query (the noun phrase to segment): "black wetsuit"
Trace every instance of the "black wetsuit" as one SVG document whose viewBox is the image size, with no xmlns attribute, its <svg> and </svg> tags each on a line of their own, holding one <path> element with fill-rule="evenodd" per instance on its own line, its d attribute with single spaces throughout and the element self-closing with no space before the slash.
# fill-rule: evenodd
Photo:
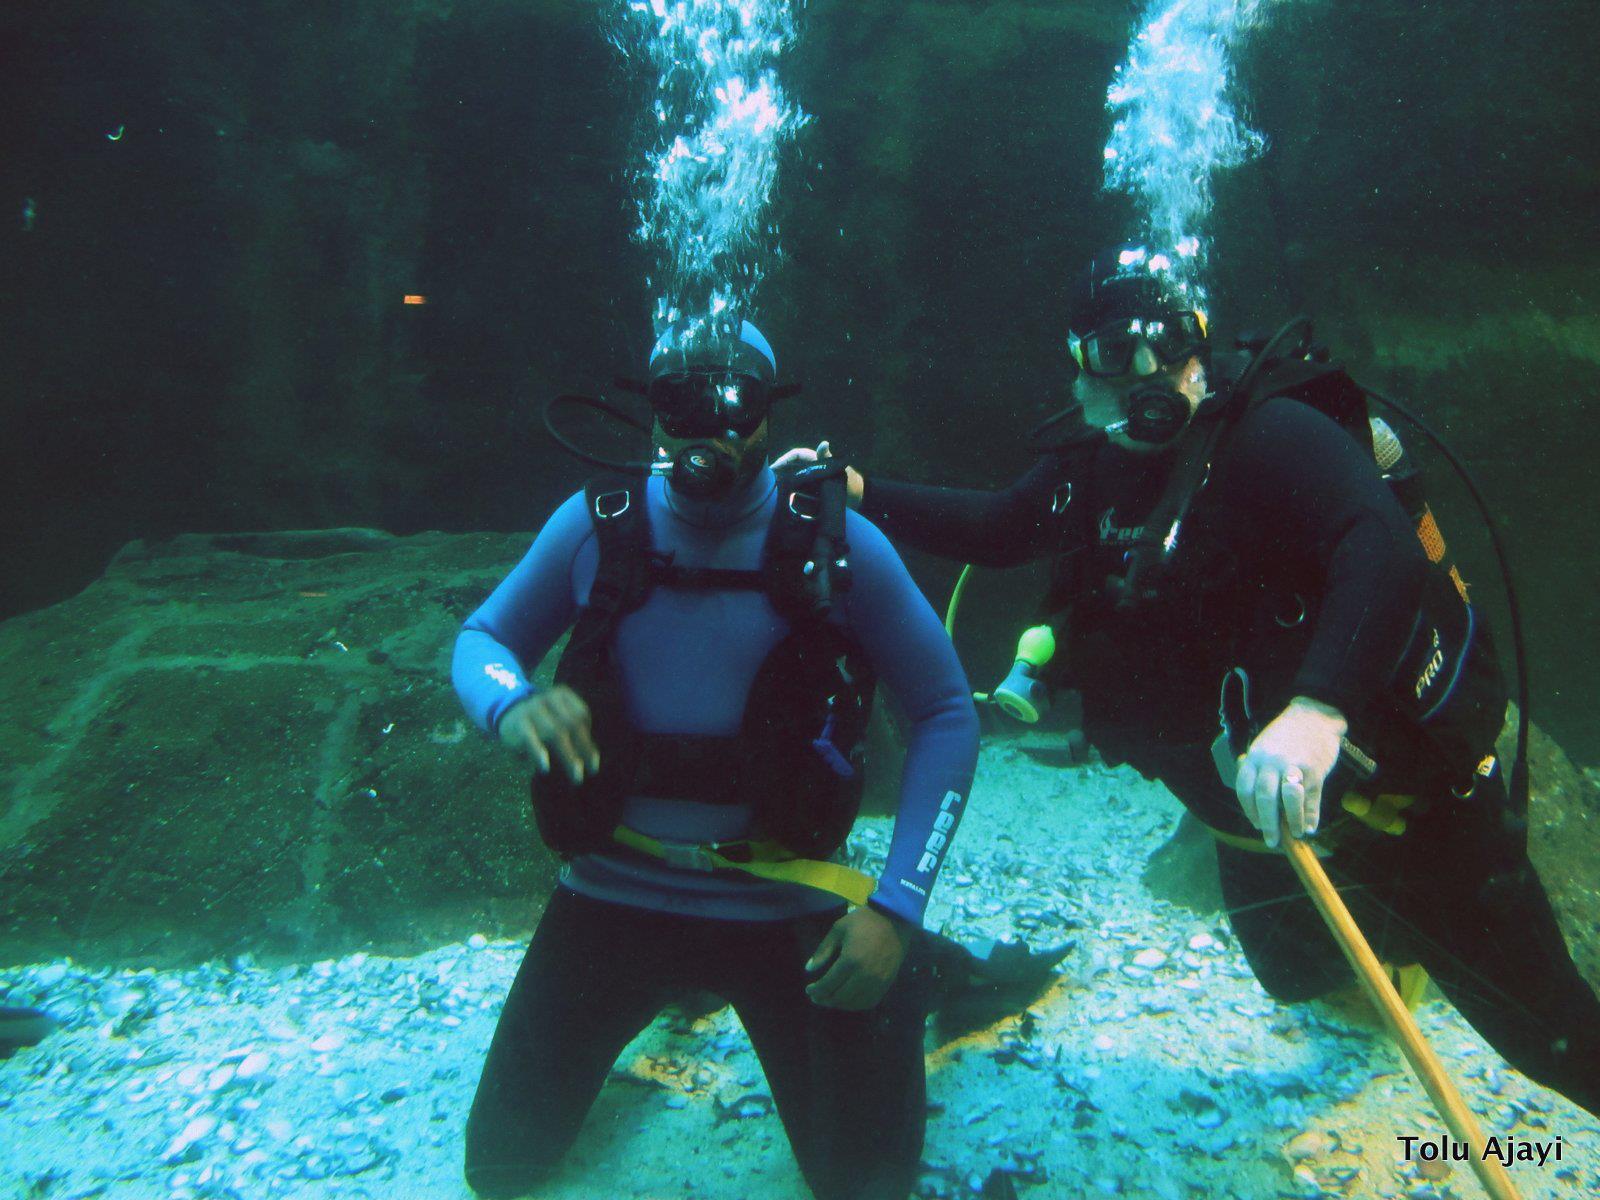
<svg viewBox="0 0 1600 1200">
<path fill-rule="evenodd" d="M 1268 719 L 1294 694 L 1336 705 L 1383 762 L 1406 762 L 1406 739 L 1372 714 L 1408 638 L 1432 571 L 1409 521 L 1361 445 L 1330 420 L 1301 402 L 1277 398 L 1248 414 L 1223 445 L 1182 527 L 1173 567 L 1154 602 L 1119 612 L 1108 579 L 1122 574 L 1127 547 L 1158 504 L 1173 459 L 1167 454 L 1137 454 L 1101 441 L 1050 451 L 1008 489 L 994 493 L 869 480 L 861 509 L 899 542 L 939 555 L 1002 568 L 1049 556 L 1054 562 L 1051 597 L 1041 611 L 1066 623 L 1051 675 L 1083 694 L 1085 733 L 1106 757 L 1160 780 L 1207 825 L 1234 835 L 1255 833 L 1212 762 L 1221 675 L 1245 659 L 1264 689 Z M 1418 769 L 1408 784 L 1419 798 L 1402 836 L 1377 833 L 1325 799 L 1323 839 L 1336 845 L 1325 865 L 1379 952 L 1393 961 L 1420 961 L 1463 1015 L 1514 1066 L 1600 1115 L 1600 1003 L 1574 966 L 1520 834 L 1506 832 L 1504 788 L 1493 778 L 1463 802 L 1444 781 Z M 1263 986 L 1285 1001 L 1317 996 L 1351 979 L 1348 968 L 1283 857 L 1236 848 L 1218 840 L 1220 876 L 1234 929 Z"/>
<path fill-rule="evenodd" d="M 917 938 L 890 991 L 877 1006 L 861 1012 L 822 1007 L 808 997 L 805 963 L 844 908 L 783 920 L 712 920 L 617 904 L 558 888 L 552 896 L 505 1002 L 467 1123 L 467 1180 L 481 1197 L 512 1197 L 533 1189 L 570 1147 L 618 1055 L 664 1006 L 689 993 L 709 992 L 730 1002 L 745 1028 L 805 1179 L 819 1200 L 902 1200 L 916 1183 L 926 1117 L 922 1038 L 932 979 L 927 943 Z"/>
</svg>

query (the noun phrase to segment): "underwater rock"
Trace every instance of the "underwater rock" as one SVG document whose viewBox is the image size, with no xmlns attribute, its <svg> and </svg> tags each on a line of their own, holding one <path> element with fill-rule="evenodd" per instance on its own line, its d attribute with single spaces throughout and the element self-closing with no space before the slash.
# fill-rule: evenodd
<svg viewBox="0 0 1600 1200">
<path fill-rule="evenodd" d="M 1301 1196 L 1306 1197 L 1316 1197 L 1321 1195 L 1322 1188 L 1314 1172 L 1302 1163 L 1294 1168 L 1292 1174 Z"/>
<path fill-rule="evenodd" d="M 162 1155 L 163 1161 L 174 1164 L 186 1161 L 191 1161 L 198 1156 L 197 1144 L 207 1137 L 216 1129 L 218 1122 L 214 1116 L 206 1115 L 194 1118 L 172 1140 Z"/>
<path fill-rule="evenodd" d="M 0 851 L 7 864 L 7 886 L 0 895 L 0 943 L 9 962 L 55 959 L 181 962 L 265 952 L 311 957 L 375 944 L 397 949 L 525 930 L 556 869 L 532 830 L 521 772 L 483 736 L 437 737 L 465 724 L 449 680 L 450 653 L 459 624 L 526 549 L 526 537 L 421 535 L 404 538 L 361 528 L 230 535 L 188 535 L 125 547 L 100 580 L 67 602 L 0 625 L 0 706 L 21 719 L 0 723 Z"/>
<path fill-rule="evenodd" d="M 723 1102 L 720 1098 L 714 1097 L 713 1102 L 716 1123 L 720 1125 L 725 1122 L 749 1119 L 766 1115 L 773 1111 L 774 1103 L 771 1096 L 763 1092 L 753 1092 L 741 1096 L 730 1102 Z"/>
<path fill-rule="evenodd" d="M 1532 793 L 1529 815 L 1529 853 L 1554 907 L 1576 964 L 1592 987 L 1600 991 L 1600 889 L 1595 876 L 1600 859 L 1600 773 L 1580 771 L 1557 743 L 1535 725 L 1530 738 Z M 1509 735 L 1515 724 L 1516 710 L 1512 705 L 1500 745 L 1503 760 L 1511 762 L 1513 745 Z"/>
<path fill-rule="evenodd" d="M 1336 1140 L 1317 1130 L 1307 1130 L 1293 1138 L 1284 1146 L 1284 1153 L 1291 1161 L 1319 1157 L 1335 1149 L 1338 1144 Z"/>
<path fill-rule="evenodd" d="M 248 1080 L 256 1078 L 265 1072 L 270 1064 L 270 1059 L 268 1055 L 262 1052 L 251 1052 L 242 1059 L 237 1069 L 236 1077 L 243 1080 Z"/>
</svg>

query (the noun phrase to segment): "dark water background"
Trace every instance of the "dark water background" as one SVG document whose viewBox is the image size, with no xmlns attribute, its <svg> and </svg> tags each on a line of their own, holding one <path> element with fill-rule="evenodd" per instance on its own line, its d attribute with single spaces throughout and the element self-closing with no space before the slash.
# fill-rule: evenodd
<svg viewBox="0 0 1600 1200">
<path fill-rule="evenodd" d="M 636 369 L 648 342 L 645 250 L 629 241 L 633 127 L 646 89 L 602 37 L 601 5 L 505 0 L 117 4 L 29 1 L 0 10 L 0 618 L 53 602 L 83 587 L 125 541 L 190 531 L 366 525 L 395 531 L 533 529 L 584 475 L 538 429 L 537 402 L 557 391 L 603 388 L 615 371 Z M 1518 5 L 1287 1 L 1248 46 L 1239 73 L 1271 153 L 1222 184 L 1216 214 L 1215 323 L 1225 336 L 1305 310 L 1366 382 L 1407 396 L 1453 438 L 1510 529 L 1528 612 L 1540 720 L 1583 762 L 1600 763 L 1594 677 L 1600 661 L 1592 498 L 1597 481 L 1600 121 L 1590 97 L 1600 58 L 1600 5 L 1549 1 Z M 812 0 L 785 74 L 796 99 L 816 117 L 787 163 L 779 208 L 787 257 L 767 282 L 760 319 L 806 396 L 776 429 L 780 444 L 826 437 L 869 469 L 929 480 L 1001 485 L 1027 464 L 1019 435 L 1064 397 L 1063 291 L 1085 256 L 1130 227 L 1127 204 L 1099 191 L 1105 86 L 1127 46 L 1129 3 Z M 1031 599 L 1026 575 L 979 580 L 960 639 L 979 687 L 997 670 Z M 1486 596 L 1495 577 L 1471 513 L 1441 481 L 1443 521 Z M 938 596 L 954 569 L 917 560 L 918 577 Z"/>
</svg>

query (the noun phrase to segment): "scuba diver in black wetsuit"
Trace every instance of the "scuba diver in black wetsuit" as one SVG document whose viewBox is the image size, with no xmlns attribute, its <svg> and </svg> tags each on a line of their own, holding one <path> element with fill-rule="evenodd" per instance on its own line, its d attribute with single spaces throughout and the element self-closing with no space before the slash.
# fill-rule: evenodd
<svg viewBox="0 0 1600 1200">
<path fill-rule="evenodd" d="M 1309 323 L 1290 327 L 1243 362 L 1212 352 L 1205 320 L 1143 249 L 1122 245 L 1097 257 L 1078 288 L 1070 322 L 1075 404 L 1038 431 L 1040 459 L 1010 487 L 995 492 L 922 486 L 848 474 L 850 500 L 900 543 L 981 566 L 1008 567 L 1047 557 L 1052 578 L 1037 626 L 1024 637 L 1008 701 L 1025 714 L 1053 683 L 1082 693 L 1084 732 L 1105 758 L 1163 782 L 1215 835 L 1224 898 L 1242 948 L 1265 989 L 1284 1002 L 1321 996 L 1350 981 L 1351 972 L 1278 848 L 1281 832 L 1310 837 L 1375 949 L 1389 961 L 1420 964 L 1460 1012 L 1515 1068 L 1600 1115 L 1600 1002 L 1575 967 L 1527 851 L 1525 753 L 1508 790 L 1493 752 L 1507 700 L 1493 648 L 1425 506 L 1417 501 L 1391 429 L 1367 416 L 1364 390 L 1310 345 Z M 817 456 L 795 449 L 780 464 Z"/>
</svg>

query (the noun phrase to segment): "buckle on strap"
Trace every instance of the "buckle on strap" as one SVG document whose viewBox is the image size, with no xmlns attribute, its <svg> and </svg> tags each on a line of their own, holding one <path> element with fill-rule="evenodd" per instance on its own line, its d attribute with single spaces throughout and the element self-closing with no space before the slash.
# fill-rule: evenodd
<svg viewBox="0 0 1600 1200">
<path fill-rule="evenodd" d="M 607 520 L 619 517 L 627 511 L 631 504 L 631 492 L 625 488 L 597 495 L 593 502 L 594 515 L 601 520 Z"/>
<path fill-rule="evenodd" d="M 793 515 L 801 520 L 810 521 L 816 520 L 820 512 L 820 500 L 813 494 L 796 490 L 791 492 L 788 497 L 788 508 Z"/>
<path fill-rule="evenodd" d="M 659 843 L 662 860 L 672 867 L 703 872 L 710 872 L 718 869 L 711 856 L 714 848 L 703 844 L 673 843 L 663 841 Z"/>
</svg>

